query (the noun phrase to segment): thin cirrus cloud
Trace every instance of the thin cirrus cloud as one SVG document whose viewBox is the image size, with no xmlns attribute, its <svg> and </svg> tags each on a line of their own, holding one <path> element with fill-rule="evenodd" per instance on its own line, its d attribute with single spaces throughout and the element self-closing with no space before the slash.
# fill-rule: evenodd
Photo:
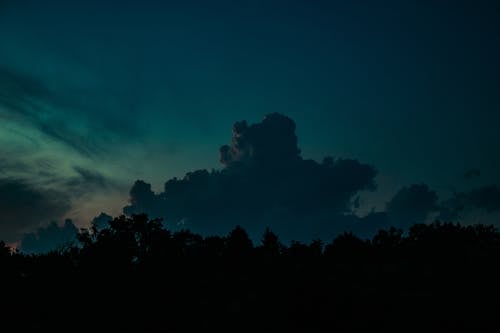
<svg viewBox="0 0 500 333">
<path fill-rule="evenodd" d="M 4 67 L 0 69 L 0 142 L 1 146 L 0 165 L 0 195 L 4 204 L 0 213 L 0 233 L 6 241 L 16 241 L 23 232 L 55 219 L 60 219 L 69 214 L 79 200 L 92 193 L 118 190 L 122 186 L 120 178 L 110 176 L 106 163 L 107 137 L 98 133 L 102 132 L 80 115 L 86 110 L 80 109 L 78 104 L 71 105 L 64 94 L 52 91 L 41 80 L 11 68 Z M 96 160 L 104 161 L 96 166 Z"/>
<path fill-rule="evenodd" d="M 42 135 L 73 150 L 77 153 L 86 157 L 89 157 L 98 153 L 99 149 L 98 145 L 85 132 L 79 133 L 76 126 L 70 127 L 74 116 L 68 117 L 67 112 L 62 114 L 65 108 L 75 108 L 75 106 L 68 106 L 64 101 L 64 96 L 51 91 L 42 82 L 19 71 L 4 67 L 0 69 L 0 115 L 7 123 L 16 124 L 21 127 L 28 129 L 32 132 L 37 132 Z M 81 119 L 74 119 L 74 121 L 81 121 Z M 36 144 L 36 140 L 32 139 L 33 143 Z M 70 120 L 64 120 L 65 117 Z"/>
</svg>

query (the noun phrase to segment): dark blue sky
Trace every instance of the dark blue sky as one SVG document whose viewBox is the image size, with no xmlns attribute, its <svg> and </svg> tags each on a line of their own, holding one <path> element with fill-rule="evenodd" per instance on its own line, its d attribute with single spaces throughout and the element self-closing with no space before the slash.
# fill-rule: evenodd
<svg viewBox="0 0 500 333">
<path fill-rule="evenodd" d="M 499 6 L 496 1 L 270 1 L 30 1 L 0 0 L 0 175 L 5 182 L 15 180 L 37 191 L 50 194 L 58 204 L 45 219 L 72 217 L 82 224 L 103 210 L 116 215 L 126 203 L 129 188 L 136 179 L 145 179 L 159 192 L 168 178 L 199 168 L 220 168 L 218 148 L 231 140 L 231 126 L 237 119 L 257 123 L 268 113 L 279 112 L 295 119 L 302 156 L 319 160 L 326 155 L 354 158 L 377 167 L 378 190 L 362 199 L 362 209 L 381 208 L 402 185 L 424 182 L 444 196 L 473 186 L 500 182 L 499 79 L 500 39 Z M 480 176 L 466 181 L 462 175 L 473 167 L 482 171 Z M 14 235 L 30 229 L 35 222 L 19 227 L 4 227 Z"/>
</svg>

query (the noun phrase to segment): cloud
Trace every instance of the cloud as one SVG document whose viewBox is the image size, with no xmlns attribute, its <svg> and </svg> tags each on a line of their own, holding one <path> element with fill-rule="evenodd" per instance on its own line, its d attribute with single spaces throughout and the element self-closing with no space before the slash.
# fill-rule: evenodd
<svg viewBox="0 0 500 333">
<path fill-rule="evenodd" d="M 0 179 L 0 239 L 7 241 L 17 241 L 24 232 L 49 220 L 60 218 L 70 209 L 70 202 L 66 195 L 53 190 L 38 188 L 22 180 L 12 179 Z"/>
<path fill-rule="evenodd" d="M 440 206 L 438 194 L 426 184 L 413 184 L 399 189 L 389 201 L 385 204 L 385 210 L 381 211 L 377 211 L 373 208 L 371 212 L 362 217 L 351 216 L 352 221 L 345 229 L 363 238 L 371 238 L 377 232 L 382 229 L 386 229 L 392 226 L 405 230 L 412 225 L 416 223 L 424 223 L 429 222 L 431 217 L 435 214 L 441 211 L 442 207 Z"/>
<path fill-rule="evenodd" d="M 96 170 L 91 170 L 81 166 L 74 166 L 71 168 L 75 171 L 76 175 L 68 179 L 64 184 L 68 191 L 68 192 L 72 192 L 74 196 L 80 196 L 89 192 L 93 192 L 97 190 L 108 190 L 116 187 L 113 181 Z"/>
<path fill-rule="evenodd" d="M 395 226 L 405 228 L 415 223 L 423 223 L 428 222 L 431 215 L 436 219 L 445 221 L 467 223 L 478 223 L 477 217 L 481 217 L 483 219 L 489 220 L 488 216 L 492 217 L 492 213 L 500 212 L 500 188 L 496 185 L 487 185 L 473 189 L 468 191 L 456 192 L 449 198 L 440 200 L 436 192 L 432 190 L 425 184 L 407 186 L 399 190 L 387 204 L 385 213 L 388 219 L 387 224 Z"/>
<path fill-rule="evenodd" d="M 103 175 L 96 171 L 91 170 L 78 166 L 74 166 L 73 168 L 80 176 L 82 180 L 83 181 L 87 183 L 94 184 L 97 186 L 105 188 L 109 185 L 108 181 Z"/>
<path fill-rule="evenodd" d="M 400 189 L 386 205 L 385 211 L 377 212 L 372 212 L 361 218 L 355 218 L 348 229 L 358 235 L 365 237 L 371 237 L 377 230 L 393 226 L 405 229 L 414 224 L 431 222 L 435 219 L 450 222 L 457 222 L 467 224 L 475 223 L 498 224 L 498 214 L 500 210 L 500 188 L 496 185 L 487 185 L 469 191 L 455 192 L 450 199 L 441 200 L 435 191 L 431 189 L 425 184 L 414 184 Z"/>
<path fill-rule="evenodd" d="M 386 211 L 390 224 L 397 227 L 405 228 L 416 223 L 425 223 L 431 213 L 439 211 L 438 198 L 439 200 L 437 193 L 429 188 L 427 184 L 414 184 L 409 186 L 401 188 L 387 204 L 386 207 Z"/>
<path fill-rule="evenodd" d="M 2 88 L 0 92 L 0 99 L 2 102 L 12 106 L 17 111 L 24 113 L 28 113 L 32 109 L 22 107 L 31 105 L 32 99 L 39 99 L 50 100 L 51 93 L 41 81 L 37 80 L 31 76 L 7 67 L 0 67 L 0 87 Z"/>
<path fill-rule="evenodd" d="M 300 151 L 297 146 L 297 137 L 295 133 L 296 126 L 294 121 L 287 117 L 277 113 L 273 113 L 265 117 L 263 121 L 249 126 L 246 121 L 236 122 L 233 127 L 233 135 L 231 145 L 225 145 L 220 148 L 220 160 L 223 165 L 229 166 L 238 162 L 274 163 L 279 160 L 283 161 L 292 161 L 300 158 Z"/>
<path fill-rule="evenodd" d="M 16 210 L 15 206 L 8 212 L 10 221 L 6 221 L 2 214 L 0 238 L 19 237 L 22 233 L 51 220 L 59 220 L 67 216 L 60 212 L 64 211 L 76 219 L 77 223 L 88 222 L 95 212 L 91 212 L 91 205 L 106 209 L 98 205 L 110 204 L 103 197 L 117 196 L 118 191 L 125 191 L 125 179 L 129 182 L 132 166 L 126 165 L 120 168 L 122 152 L 128 148 L 120 136 L 127 132 L 130 140 L 136 139 L 128 128 L 120 132 L 113 119 L 113 127 L 108 126 L 111 122 L 108 115 L 101 111 L 106 107 L 90 108 L 98 103 L 99 97 L 89 98 L 92 102 L 84 103 L 87 98 L 76 98 L 76 91 L 71 84 L 64 85 L 56 74 L 52 77 L 28 74 L 14 66 L 0 65 L 0 180 L 10 180 L 23 185 L 47 200 L 44 204 L 50 207 L 55 201 L 65 209 L 49 209 L 45 212 L 32 211 L 32 216 L 28 216 L 30 211 Z M 22 225 L 27 228 L 19 231 L 18 225 Z M 16 211 L 20 214 L 14 219 Z"/>
<path fill-rule="evenodd" d="M 5 67 L 0 67 L 0 117 L 3 121 L 16 123 L 42 134 L 51 139 L 65 146 L 86 157 L 99 153 L 99 147 L 83 133 L 69 126 L 70 121 L 65 121 L 61 114 L 62 110 L 74 109 L 77 105 L 69 105 L 65 100 L 64 96 L 49 89 L 41 80 L 13 69 Z"/>
<path fill-rule="evenodd" d="M 466 201 L 472 206 L 480 209 L 484 209 L 488 213 L 495 212 L 500 210 L 500 189 L 495 185 L 489 185 L 470 191 L 465 194 Z"/>
<path fill-rule="evenodd" d="M 492 213 L 500 211 L 500 188 L 496 185 L 488 185 L 468 191 L 454 193 L 453 197 L 443 202 L 441 212 L 439 218 L 445 220 L 458 220 L 471 211 L 476 210 L 481 210 L 487 213 Z"/>
<path fill-rule="evenodd" d="M 102 212 L 92 220 L 91 224 L 96 230 L 100 230 L 105 229 L 110 227 L 109 222 L 113 220 L 113 217 L 103 212 Z"/>
<path fill-rule="evenodd" d="M 4 158 L 0 158 L 0 175 L 4 176 L 4 175 L 8 174 L 11 170 L 15 170 L 23 172 L 28 172 L 32 171 L 32 168 L 24 163 L 23 163 L 19 161 L 12 161 Z"/>
<path fill-rule="evenodd" d="M 260 234 L 268 225 L 286 238 L 304 238 L 319 236 L 323 233 L 331 234 L 344 228 L 347 221 L 344 216 L 352 213 L 353 198 L 358 191 L 375 189 L 374 179 L 376 175 L 375 169 L 371 166 L 352 159 L 326 158 L 321 163 L 301 158 L 295 131 L 295 123 L 288 117 L 275 113 L 268 116 L 260 123 L 249 125 L 244 121 L 234 123 L 231 145 L 222 146 L 220 150 L 220 160 L 224 167 L 220 170 L 200 170 L 189 172 L 181 179 L 174 178 L 167 181 L 163 192 L 156 194 L 151 189 L 151 185 L 143 181 L 137 181 L 130 191 L 130 205 L 123 208 L 125 214 L 146 213 L 153 217 L 163 217 L 169 227 L 186 227 L 204 233 L 226 233 L 237 224 L 241 224 L 252 234 Z"/>
<path fill-rule="evenodd" d="M 147 212 L 155 217 L 164 216 L 164 207 L 165 201 L 162 196 L 158 196 L 151 190 L 151 185 L 141 180 L 137 180 L 134 184 L 130 191 L 130 206 L 124 207 L 123 212 L 128 215 L 137 214 L 144 212 Z"/>
<path fill-rule="evenodd" d="M 46 253 L 52 250 L 56 250 L 66 246 L 75 245 L 77 240 L 77 235 L 78 229 L 71 220 L 67 219 L 61 227 L 56 222 L 52 222 L 46 226 L 40 227 L 34 232 L 24 234 L 20 243 L 20 250 L 26 253 Z"/>
</svg>

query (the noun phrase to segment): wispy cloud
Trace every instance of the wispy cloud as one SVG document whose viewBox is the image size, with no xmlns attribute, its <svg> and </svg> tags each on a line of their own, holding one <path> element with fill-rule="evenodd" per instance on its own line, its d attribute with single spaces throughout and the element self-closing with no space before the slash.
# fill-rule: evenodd
<svg viewBox="0 0 500 333">
<path fill-rule="evenodd" d="M 23 233 L 48 222 L 66 217 L 74 212 L 77 206 L 91 199 L 94 195 L 102 197 L 106 193 L 121 190 L 124 177 L 120 172 L 110 172 L 113 161 L 113 150 L 119 148 L 109 139 L 122 135 L 117 128 L 108 129 L 105 121 L 100 121 L 99 112 L 88 114 L 85 105 L 64 91 L 54 90 L 41 79 L 10 67 L 0 65 L 0 198 L 4 198 L 5 205 L 0 205 L 0 238 L 14 240 Z"/>
<path fill-rule="evenodd" d="M 0 68 L 0 115 L 6 122 L 16 122 L 28 127 L 39 132 L 49 138 L 62 144 L 80 154 L 86 157 L 90 157 L 98 153 L 100 150 L 95 140 L 87 140 L 88 133 L 80 127 L 80 131 L 70 128 L 73 117 L 69 117 L 64 113 L 72 110 L 64 110 L 63 107 L 67 107 L 71 108 L 71 106 L 64 105 L 62 96 L 52 91 L 41 82 L 35 78 L 20 72 L 5 68 Z"/>
</svg>

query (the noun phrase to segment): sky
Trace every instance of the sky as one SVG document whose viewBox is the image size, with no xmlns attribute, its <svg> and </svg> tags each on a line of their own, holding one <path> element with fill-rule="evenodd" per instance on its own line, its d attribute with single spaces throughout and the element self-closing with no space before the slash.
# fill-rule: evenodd
<svg viewBox="0 0 500 333">
<path fill-rule="evenodd" d="M 473 189 L 500 183 L 500 111 L 500 23 L 498 1 L 421 1 L 293 1 L 270 0 L 212 1 L 68 1 L 0 0 L 0 200 L 0 233 L 10 242 L 52 221 L 70 218 L 82 227 L 102 211 L 115 216 L 131 203 L 130 189 L 138 178 L 151 185 L 154 193 L 162 193 L 166 181 L 197 169 L 220 170 L 227 166 L 220 163 L 219 147 L 231 143 L 233 123 L 244 120 L 257 125 L 269 114 L 278 112 L 294 120 L 302 158 L 320 161 L 326 156 L 354 159 L 376 168 L 376 191 L 368 191 L 360 185 L 361 198 L 355 208 L 363 214 L 372 210 L 383 210 L 400 188 L 425 183 L 444 200 L 461 192 L 464 199 Z"/>
</svg>

